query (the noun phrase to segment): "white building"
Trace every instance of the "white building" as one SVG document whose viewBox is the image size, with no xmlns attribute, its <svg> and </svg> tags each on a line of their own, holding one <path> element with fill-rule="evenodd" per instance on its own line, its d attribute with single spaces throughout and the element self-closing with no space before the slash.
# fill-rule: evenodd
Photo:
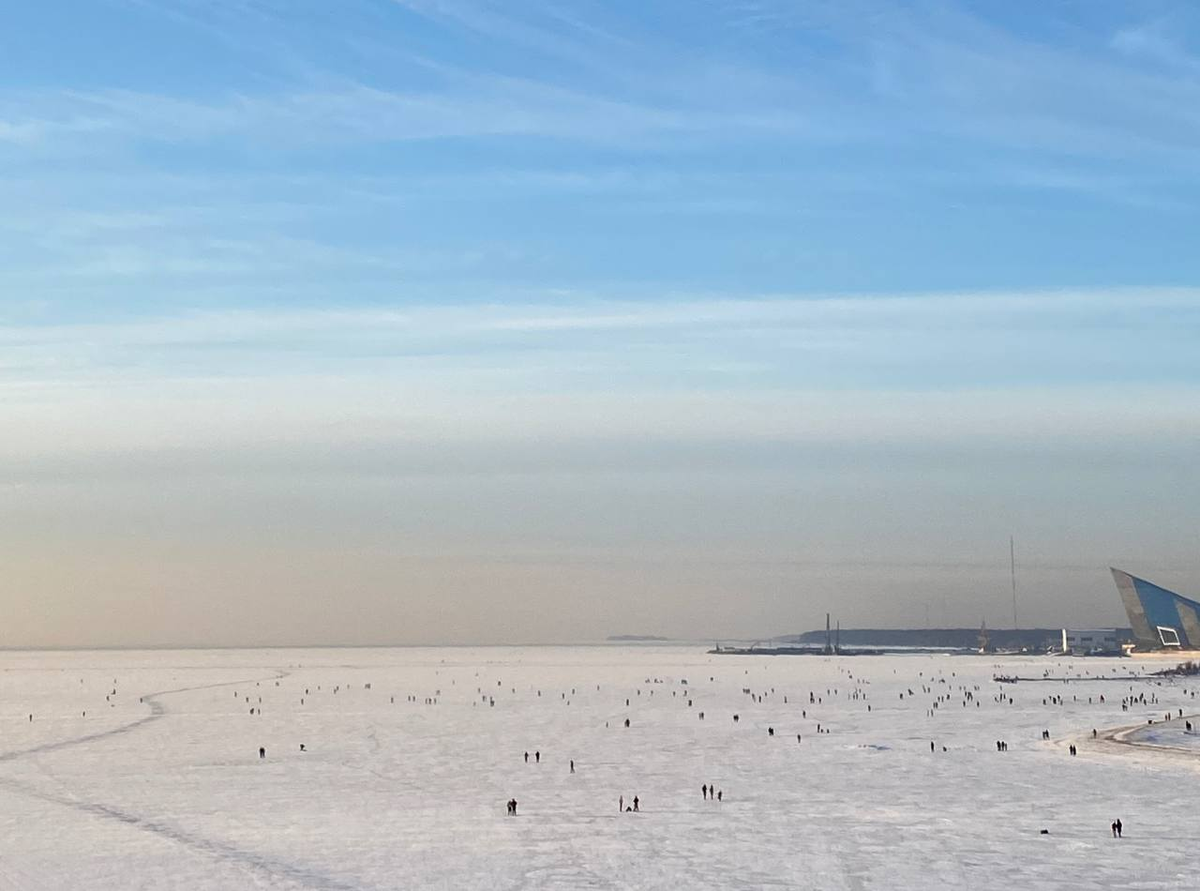
<svg viewBox="0 0 1200 891">
<path fill-rule="evenodd" d="M 1119 630 L 1110 628 L 1076 630 L 1063 628 L 1061 634 L 1061 652 L 1076 655 L 1114 655 L 1122 653 L 1123 636 Z"/>
</svg>

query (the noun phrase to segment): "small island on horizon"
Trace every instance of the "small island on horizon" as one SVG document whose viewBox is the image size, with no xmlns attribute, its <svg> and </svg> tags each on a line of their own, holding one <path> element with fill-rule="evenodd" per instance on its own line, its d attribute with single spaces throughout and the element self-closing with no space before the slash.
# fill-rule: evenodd
<svg viewBox="0 0 1200 891">
<path fill-rule="evenodd" d="M 615 635 L 609 635 L 605 640 L 609 642 L 662 642 L 670 640 L 670 638 L 653 635 L 619 634 Z"/>
</svg>

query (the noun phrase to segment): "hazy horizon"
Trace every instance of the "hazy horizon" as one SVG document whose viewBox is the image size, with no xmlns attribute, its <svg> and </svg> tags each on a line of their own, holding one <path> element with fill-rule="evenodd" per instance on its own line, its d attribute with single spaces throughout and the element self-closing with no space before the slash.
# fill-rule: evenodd
<svg viewBox="0 0 1200 891">
<path fill-rule="evenodd" d="M 750 639 L 820 628 L 828 610 L 847 627 L 1012 626 L 1008 537 L 1015 536 L 1021 626 L 1126 626 L 1109 565 L 1188 595 L 1200 595 L 1200 255 L 1198 251 L 1200 11 L 1188 4 L 786 3 L 495 3 L 352 0 L 343 4 L 115 2 L 19 5 L 0 44 L 0 590 L 3 646 L 571 643 L 621 634 Z"/>
</svg>

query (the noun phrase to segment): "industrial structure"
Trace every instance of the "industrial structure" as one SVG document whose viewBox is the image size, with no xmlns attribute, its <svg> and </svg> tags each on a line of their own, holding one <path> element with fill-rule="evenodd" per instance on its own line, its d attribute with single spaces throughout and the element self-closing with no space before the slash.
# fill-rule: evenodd
<svg viewBox="0 0 1200 891">
<path fill-rule="evenodd" d="M 1200 649 L 1200 603 L 1113 567 L 1111 571 L 1129 619 L 1138 650 L 1189 650 Z"/>
</svg>

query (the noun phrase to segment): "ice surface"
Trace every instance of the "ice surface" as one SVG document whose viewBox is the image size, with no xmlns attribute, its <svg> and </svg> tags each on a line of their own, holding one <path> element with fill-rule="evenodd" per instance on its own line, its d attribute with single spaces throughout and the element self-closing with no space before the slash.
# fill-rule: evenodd
<svg viewBox="0 0 1200 891">
<path fill-rule="evenodd" d="M 1115 735 L 1122 741 L 1141 746 L 1152 747 L 1160 747 L 1192 753 L 1200 757 L 1200 719 L 1191 719 L 1192 728 L 1189 732 L 1186 728 L 1187 720 L 1178 718 L 1168 721 L 1161 721 L 1137 728 Z"/>
<path fill-rule="evenodd" d="M 1125 680 L 996 684 L 993 674 L 1127 674 L 1131 661 L 918 656 L 844 658 L 710 656 L 695 647 L 602 647 L 562 648 L 0 653 L 0 889 L 499 888 L 1194 888 L 1200 824 L 1195 815 L 1196 760 L 1180 750 L 1184 721 L 1161 722 L 1166 712 L 1193 714 L 1200 682 Z M 1163 751 L 1104 739 L 1106 728 L 1146 724 L 1145 742 L 1166 742 Z M 641 814 L 618 813 L 620 795 L 640 797 Z M 705 782 L 724 791 L 720 804 L 701 799 Z M 1133 692 L 1149 701 L 1122 712 L 1121 699 Z M 1126 838 L 1114 841 L 1107 827 L 1120 816 Z M 504 813 L 510 796 L 520 802 L 517 818 Z"/>
</svg>

